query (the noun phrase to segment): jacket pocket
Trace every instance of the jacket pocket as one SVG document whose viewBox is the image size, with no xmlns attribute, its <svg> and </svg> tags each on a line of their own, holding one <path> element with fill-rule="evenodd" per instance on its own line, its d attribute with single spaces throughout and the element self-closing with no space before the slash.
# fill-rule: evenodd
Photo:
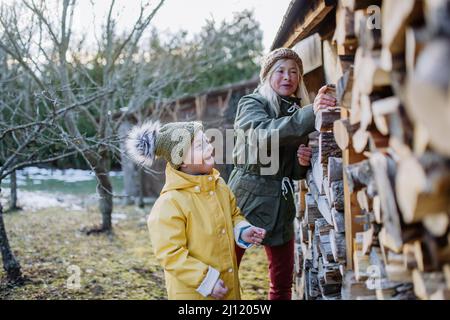
<svg viewBox="0 0 450 320">
<path fill-rule="evenodd" d="M 269 232 L 273 229 L 276 223 L 279 209 L 279 188 L 276 181 L 266 181 L 259 177 L 242 177 L 237 184 L 235 193 L 237 200 L 237 204 L 248 221 L 255 226 L 263 228 Z"/>
</svg>

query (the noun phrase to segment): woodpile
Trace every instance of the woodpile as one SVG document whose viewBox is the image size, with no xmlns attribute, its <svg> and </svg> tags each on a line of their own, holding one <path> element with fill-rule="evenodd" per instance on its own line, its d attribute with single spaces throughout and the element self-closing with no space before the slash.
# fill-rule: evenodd
<svg viewBox="0 0 450 320">
<path fill-rule="evenodd" d="M 307 299 L 339 299 L 341 295 L 342 281 L 345 269 L 346 253 L 344 214 L 344 203 L 342 153 L 335 140 L 332 130 L 334 121 L 340 119 L 340 108 L 321 111 L 316 118 L 316 128 L 319 134 L 310 136 L 310 144 L 313 148 L 312 167 L 307 174 L 307 179 L 300 182 L 299 185 L 297 214 L 295 222 L 296 234 L 295 266 L 296 276 L 296 292 L 298 296 Z M 334 87 L 329 87 L 329 93 L 334 94 Z"/>
<path fill-rule="evenodd" d="M 338 100 L 337 106 L 321 112 L 316 117 L 316 135 L 309 140 L 313 150 L 312 167 L 305 180 L 298 182 L 298 214 L 296 220 L 296 275 L 295 292 L 299 299 L 450 299 L 450 236 L 449 227 L 450 205 L 450 6 L 447 0 L 403 1 L 388 0 L 374 1 L 343 0 L 337 2 L 334 33 L 322 37 L 324 70 L 330 91 Z M 333 61 L 339 68 L 330 69 Z M 380 26 L 376 27 L 378 17 Z"/>
</svg>

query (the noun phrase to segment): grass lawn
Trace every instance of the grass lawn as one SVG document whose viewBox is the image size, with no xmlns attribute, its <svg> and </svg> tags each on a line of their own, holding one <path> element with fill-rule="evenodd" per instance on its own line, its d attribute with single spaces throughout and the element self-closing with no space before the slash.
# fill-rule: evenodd
<svg viewBox="0 0 450 320">
<path fill-rule="evenodd" d="M 130 206 L 116 206 L 115 211 L 117 219 L 114 225 L 114 236 L 94 235 L 86 236 L 81 230 L 100 223 L 100 214 L 95 207 L 82 211 L 66 211 L 60 208 L 53 208 L 32 212 L 21 211 L 4 215 L 5 222 L 11 246 L 22 267 L 22 271 L 27 280 L 23 286 L 11 286 L 6 283 L 4 270 L 0 269 L 0 299 L 166 299 L 163 273 L 152 252 L 146 224 L 146 216 L 150 210 L 149 206 L 143 210 Z M 242 299 L 267 299 L 268 284 L 267 265 L 264 248 L 258 247 L 247 250 L 241 265 L 240 278 L 244 293 Z M 66 286 L 76 275 L 80 270 L 79 287 Z"/>
</svg>

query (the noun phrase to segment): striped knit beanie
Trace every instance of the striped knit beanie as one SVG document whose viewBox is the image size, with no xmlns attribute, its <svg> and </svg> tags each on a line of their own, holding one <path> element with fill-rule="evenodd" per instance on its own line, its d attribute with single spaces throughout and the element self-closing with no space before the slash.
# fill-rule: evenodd
<svg viewBox="0 0 450 320">
<path fill-rule="evenodd" d="M 260 73 L 260 79 L 261 83 L 264 81 L 267 75 L 270 70 L 278 60 L 285 59 L 291 59 L 295 61 L 299 67 L 300 75 L 303 76 L 303 64 L 301 59 L 297 53 L 293 50 L 288 48 L 278 48 L 269 53 L 265 58 Z"/>
</svg>

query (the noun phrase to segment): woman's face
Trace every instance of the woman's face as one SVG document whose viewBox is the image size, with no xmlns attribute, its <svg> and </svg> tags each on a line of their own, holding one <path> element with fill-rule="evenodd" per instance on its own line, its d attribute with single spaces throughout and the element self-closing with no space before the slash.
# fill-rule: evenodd
<svg viewBox="0 0 450 320">
<path fill-rule="evenodd" d="M 289 96 L 295 93 L 297 90 L 299 82 L 299 76 L 298 67 L 293 59 L 280 60 L 281 61 L 275 69 L 272 74 L 270 80 L 270 84 L 273 90 L 278 94 L 284 96 Z"/>
</svg>

